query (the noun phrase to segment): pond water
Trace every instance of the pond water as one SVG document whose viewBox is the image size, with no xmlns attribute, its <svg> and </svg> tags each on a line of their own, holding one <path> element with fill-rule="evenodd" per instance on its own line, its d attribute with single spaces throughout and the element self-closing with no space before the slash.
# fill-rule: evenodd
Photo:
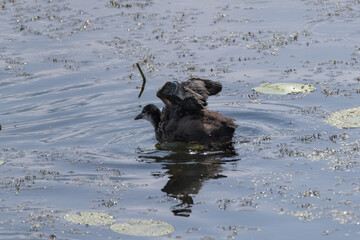
<svg viewBox="0 0 360 240">
<path fill-rule="evenodd" d="M 58 0 L 6 0 L 0 2 L 0 165 L 0 239 L 140 239 L 114 232 L 107 226 L 78 225 L 65 221 L 65 214 L 86 211 L 102 212 L 113 216 L 116 222 L 127 222 L 133 219 L 153 219 L 169 223 L 176 229 L 172 234 L 154 239 L 360 239 L 360 128 L 338 129 L 326 123 L 326 119 L 332 112 L 360 106 L 360 1 L 309 0 L 293 1 L 270 0 L 266 1 L 220 1 L 94 0 L 80 1 Z M 195 76 L 220 81 L 224 90 L 217 96 L 209 98 L 208 108 L 235 119 L 238 126 L 232 148 L 225 150 L 191 150 L 169 146 L 158 147 L 152 127 L 147 121 L 132 121 L 145 104 L 152 103 L 162 106 L 155 93 L 167 81 L 183 81 Z M 286 82 L 310 84 L 316 87 L 316 91 L 308 94 L 286 95 L 257 94 L 251 89 L 265 82 Z M 144 94 L 138 99 L 142 80 L 135 63 L 140 63 L 147 79 Z"/>
</svg>

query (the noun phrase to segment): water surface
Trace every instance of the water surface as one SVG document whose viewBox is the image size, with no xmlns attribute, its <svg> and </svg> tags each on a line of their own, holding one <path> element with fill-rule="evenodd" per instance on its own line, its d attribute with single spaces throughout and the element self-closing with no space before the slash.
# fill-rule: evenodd
<svg viewBox="0 0 360 240">
<path fill-rule="evenodd" d="M 38 0 L 34 1 L 3 1 L 0 8 L 0 125 L 0 160 L 6 162 L 0 166 L 0 239 L 139 239 L 112 232 L 108 227 L 89 227 L 68 223 L 63 218 L 65 214 L 83 211 L 96 211 L 111 214 L 119 223 L 135 218 L 149 218 L 167 222 L 174 226 L 176 232 L 161 239 L 269 239 L 323 239 L 359 239 L 360 210 L 359 151 L 359 129 L 337 129 L 325 123 L 328 115 L 335 111 L 359 106 L 360 94 L 359 67 L 360 55 L 360 4 L 356 1 L 222 1 L 99 1 Z M 157 146 L 152 126 L 144 121 L 132 121 L 145 104 L 163 105 L 154 93 L 168 80 L 182 81 L 194 76 L 222 81 L 224 89 L 219 95 L 209 99 L 209 108 L 235 119 L 239 126 L 235 134 L 233 148 L 225 150 L 201 151 Z M 268 95 L 255 93 L 251 89 L 265 82 L 290 82 L 313 84 L 318 90 L 306 95 Z M 138 61 L 148 79 L 143 96 L 137 99 L 142 81 L 136 66 Z"/>
</svg>

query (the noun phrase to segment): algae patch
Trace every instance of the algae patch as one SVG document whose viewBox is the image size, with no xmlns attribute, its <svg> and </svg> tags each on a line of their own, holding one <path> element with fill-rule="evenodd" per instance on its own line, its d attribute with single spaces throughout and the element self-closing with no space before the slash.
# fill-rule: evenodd
<svg viewBox="0 0 360 240">
<path fill-rule="evenodd" d="M 98 225 L 102 226 L 103 225 L 107 225 L 111 224 L 115 221 L 113 217 L 109 215 L 104 213 L 94 212 L 80 212 L 80 214 L 66 214 L 64 217 L 65 220 L 74 223 L 85 225 Z"/>
<path fill-rule="evenodd" d="M 277 94 L 282 95 L 291 94 L 308 93 L 313 91 L 317 89 L 316 88 L 309 84 L 289 83 L 266 83 L 252 89 L 256 91 L 256 92 L 270 94 Z"/>
<path fill-rule="evenodd" d="M 165 222 L 152 220 L 153 219 L 133 219 L 126 223 L 117 223 L 110 226 L 110 229 L 118 233 L 123 234 L 135 236 L 161 236 L 171 234 L 174 230 L 173 226 Z"/>
<path fill-rule="evenodd" d="M 344 110 L 332 113 L 328 118 L 327 122 L 331 125 L 336 127 L 340 129 L 360 127 L 360 106 L 356 108 L 346 109 Z"/>
<path fill-rule="evenodd" d="M 74 223 L 83 225 L 102 226 L 113 224 L 110 227 L 110 229 L 118 233 L 127 235 L 138 236 L 161 236 L 171 234 L 174 230 L 173 226 L 165 222 L 148 219 L 132 219 L 125 223 L 114 223 L 115 219 L 111 216 L 107 214 L 98 212 L 81 212 L 78 214 L 66 214 L 64 217 L 65 220 Z"/>
</svg>

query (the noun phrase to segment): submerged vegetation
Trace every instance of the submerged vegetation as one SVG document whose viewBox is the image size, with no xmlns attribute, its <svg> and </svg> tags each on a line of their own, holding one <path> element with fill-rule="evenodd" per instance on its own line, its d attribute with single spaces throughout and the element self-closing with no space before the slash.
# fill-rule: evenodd
<svg viewBox="0 0 360 240">
<path fill-rule="evenodd" d="M 159 221 L 155 221 L 151 219 L 133 219 L 128 222 L 124 223 L 117 223 L 110 226 L 110 229 L 118 233 L 135 236 L 153 237 L 167 235 L 171 234 L 174 230 L 173 226 L 165 222 Z"/>
<path fill-rule="evenodd" d="M 263 84 L 260 86 L 253 88 L 256 92 L 270 94 L 278 94 L 282 95 L 291 94 L 308 93 L 316 90 L 316 88 L 309 84 L 289 83 L 266 83 L 268 84 Z"/>
<path fill-rule="evenodd" d="M 161 236 L 171 234 L 174 230 L 173 226 L 165 222 L 152 220 L 153 219 L 133 219 L 128 222 L 122 223 L 117 223 L 113 224 L 115 221 L 114 217 L 107 214 L 99 212 L 81 212 L 78 214 L 66 214 L 64 217 L 65 220 L 73 223 L 78 224 L 90 226 L 100 226 L 111 225 L 110 229 L 118 233 L 127 235 L 138 236 Z"/>
<path fill-rule="evenodd" d="M 96 212 L 81 212 L 78 214 L 66 214 L 64 217 L 65 220 L 73 223 L 85 225 L 107 225 L 112 224 L 115 220 L 113 217 L 107 214 Z"/>
<path fill-rule="evenodd" d="M 329 124 L 338 128 L 341 129 L 353 128 L 360 127 L 360 107 L 356 107 L 356 108 L 347 109 L 332 113 L 328 118 L 327 121 Z"/>
</svg>

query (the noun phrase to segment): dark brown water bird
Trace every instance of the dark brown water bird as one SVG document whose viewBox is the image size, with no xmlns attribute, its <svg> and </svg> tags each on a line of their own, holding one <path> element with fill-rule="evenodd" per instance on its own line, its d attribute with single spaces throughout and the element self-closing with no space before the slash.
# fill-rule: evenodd
<svg viewBox="0 0 360 240">
<path fill-rule="evenodd" d="M 157 140 L 161 142 L 195 142 L 201 144 L 214 146 L 225 143 L 231 142 L 235 130 L 237 126 L 232 118 L 226 117 L 217 112 L 211 111 L 206 108 L 207 104 L 207 100 L 209 96 L 219 93 L 222 89 L 222 83 L 209 80 L 197 78 L 193 78 L 181 83 L 177 82 L 168 82 L 157 92 L 157 96 L 166 104 L 161 111 L 153 104 L 146 105 L 138 116 L 135 117 L 135 120 L 142 119 L 148 120 L 154 127 Z"/>
</svg>

